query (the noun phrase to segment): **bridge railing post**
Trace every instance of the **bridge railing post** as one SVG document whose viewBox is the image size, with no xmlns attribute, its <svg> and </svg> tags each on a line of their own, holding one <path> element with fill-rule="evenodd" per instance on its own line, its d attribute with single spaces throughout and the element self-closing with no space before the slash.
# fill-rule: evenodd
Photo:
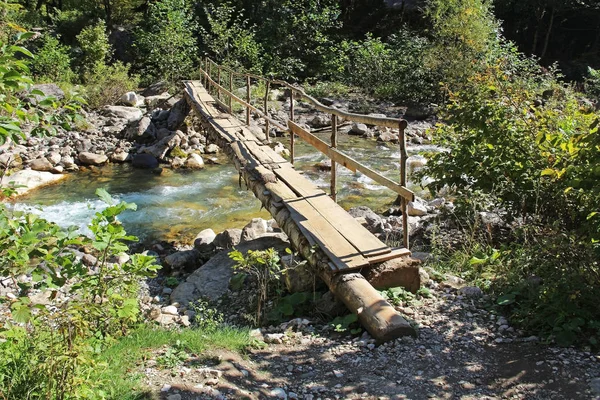
<svg viewBox="0 0 600 400">
<path fill-rule="evenodd" d="M 250 77 L 249 75 L 246 75 L 246 101 L 249 105 L 250 104 L 251 98 L 250 92 L 251 88 Z M 250 107 L 246 106 L 246 125 L 250 126 Z"/>
<path fill-rule="evenodd" d="M 220 100 L 221 98 L 221 89 L 220 91 L 221 83 L 221 67 L 222 66 L 218 65 L 217 76 L 217 99 Z"/>
<path fill-rule="evenodd" d="M 290 131 L 291 136 L 290 137 L 290 161 L 292 165 L 294 164 L 295 148 L 295 135 L 293 131 Z M 294 97 L 293 90 L 289 88 L 290 110 L 290 119 L 293 123 L 294 121 Z"/>
<path fill-rule="evenodd" d="M 406 143 L 405 132 L 405 123 L 400 122 L 399 127 L 400 158 L 400 185 L 406 188 L 407 178 L 407 173 L 406 169 L 407 159 Z M 401 202 L 402 222 L 403 230 L 403 244 L 406 249 L 410 248 L 409 247 L 409 236 L 407 208 L 407 201 L 405 197 L 401 197 Z"/>
<path fill-rule="evenodd" d="M 264 107 L 264 113 L 267 118 L 265 118 L 265 131 L 267 143 L 270 143 L 270 137 L 269 133 L 270 127 L 268 116 L 269 117 L 268 107 L 268 103 L 270 87 L 270 82 L 269 80 L 265 80 L 265 86 Z"/>
<path fill-rule="evenodd" d="M 211 88 L 211 84 L 212 86 L 211 79 L 211 67 L 212 65 L 208 58 L 207 61 L 207 65 L 206 69 L 207 73 L 207 90 L 210 94 Z"/>
<path fill-rule="evenodd" d="M 331 181 L 330 185 L 331 197 L 337 203 L 337 165 L 335 161 L 331 158 Z M 334 113 L 331 116 L 331 126 L 332 130 L 331 137 L 331 148 L 337 148 L 337 117 Z"/>
<path fill-rule="evenodd" d="M 231 70 L 229 70 L 229 80 L 228 89 L 230 93 L 233 93 L 233 71 Z M 231 115 L 233 111 L 232 108 L 232 104 L 233 98 L 232 100 L 231 94 L 228 99 L 229 114 L 230 113 Z"/>
<path fill-rule="evenodd" d="M 208 91 L 209 79 L 208 73 L 209 69 L 209 60 L 207 56 L 205 59 L 205 68 L 204 70 L 206 74 L 204 77 L 204 86 Z"/>
</svg>

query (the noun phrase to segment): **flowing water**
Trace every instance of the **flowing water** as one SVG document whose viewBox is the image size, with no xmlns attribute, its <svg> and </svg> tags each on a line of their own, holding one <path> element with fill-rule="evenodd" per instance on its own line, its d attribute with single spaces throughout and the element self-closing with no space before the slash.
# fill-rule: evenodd
<svg viewBox="0 0 600 400">
<path fill-rule="evenodd" d="M 84 232 L 93 214 L 105 206 L 94 194 L 97 188 L 105 188 L 115 199 L 137 204 L 137 211 L 127 211 L 119 217 L 129 234 L 135 234 L 143 240 L 164 240 L 188 243 L 202 229 L 211 228 L 217 232 L 233 227 L 242 227 L 253 217 L 271 218 L 251 192 L 238 186 L 238 174 L 234 166 L 221 156 L 217 165 L 208 164 L 204 170 L 198 171 L 171 170 L 166 168 L 160 176 L 152 171 L 135 169 L 128 165 L 111 165 L 71 174 L 60 183 L 37 190 L 19 200 L 15 208 L 38 213 L 45 218 L 62 226 L 76 225 Z M 393 192 L 377 184 L 367 177 L 340 167 L 338 171 L 338 201 L 346 209 L 359 205 L 366 205 L 373 209 L 380 211 L 391 205 L 396 197 Z M 394 180 L 399 180 L 399 149 L 397 145 L 380 144 L 374 141 L 340 134 L 338 147 L 352 157 Z M 296 147 L 296 168 L 305 171 L 306 176 L 329 193 L 330 171 L 318 171 L 315 165 L 326 160 L 326 157 L 298 139 Z M 435 147 L 419 146 L 409 148 L 409 153 L 435 151 Z M 409 182 L 409 187 L 417 192 L 421 189 Z M 327 141 L 329 134 L 325 132 L 318 135 Z"/>
</svg>

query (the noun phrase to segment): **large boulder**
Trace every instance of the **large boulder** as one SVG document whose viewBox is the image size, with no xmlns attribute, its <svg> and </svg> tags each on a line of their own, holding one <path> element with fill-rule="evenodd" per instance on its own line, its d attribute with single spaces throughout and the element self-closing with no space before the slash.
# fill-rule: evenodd
<svg viewBox="0 0 600 400">
<path fill-rule="evenodd" d="M 153 169 L 159 167 L 159 161 L 153 156 L 149 154 L 135 154 L 132 158 L 132 166 L 136 168 L 147 169 Z"/>
<path fill-rule="evenodd" d="M 110 116 L 127 120 L 128 123 L 130 123 L 141 120 L 143 116 L 142 110 L 138 108 L 134 107 L 122 106 L 106 106 L 102 109 L 104 114 Z"/>
<path fill-rule="evenodd" d="M 102 154 L 97 154 L 89 152 L 81 152 L 78 157 L 80 162 L 85 165 L 101 165 L 107 162 L 108 161 L 108 157 L 106 155 Z"/>
<path fill-rule="evenodd" d="M 201 156 L 197 154 L 193 153 L 188 156 L 188 157 L 183 165 L 187 168 L 194 169 L 200 169 L 204 168 L 204 162 Z"/>
<path fill-rule="evenodd" d="M 313 119 L 308 122 L 308 125 L 313 128 L 320 128 L 327 127 L 331 125 L 331 118 L 332 117 L 327 114 L 318 114 L 320 115 L 316 115 Z"/>
<path fill-rule="evenodd" d="M 150 142 L 156 138 L 157 131 L 155 126 L 152 122 L 150 118 L 146 116 L 140 119 L 142 120 L 131 122 L 126 131 L 125 137 L 130 140 L 134 140 L 140 142 Z"/>
<path fill-rule="evenodd" d="M 213 243 L 216 237 L 216 233 L 211 229 L 205 229 L 199 233 L 196 237 L 194 241 L 194 245 L 195 249 L 196 249 L 202 253 L 208 253 L 213 251 L 215 247 Z"/>
<path fill-rule="evenodd" d="M 242 229 L 231 228 L 233 229 L 227 229 L 221 233 L 217 234 L 213 242 L 213 243 L 217 248 L 226 249 L 232 248 L 240 243 L 242 234 Z"/>
<path fill-rule="evenodd" d="M 358 136 L 366 135 L 370 132 L 369 128 L 364 124 L 360 123 L 353 123 L 351 129 L 348 133 L 351 135 L 360 135 Z"/>
<path fill-rule="evenodd" d="M 175 104 L 172 108 L 167 120 L 167 128 L 170 130 L 175 130 L 181 126 L 189 113 L 191 109 L 186 100 L 183 98 L 178 101 Z"/>
<path fill-rule="evenodd" d="M 194 249 L 190 250 L 179 251 L 171 254 L 165 257 L 164 261 L 167 266 L 174 270 L 191 269 L 198 267 L 200 259 L 200 254 Z"/>
<path fill-rule="evenodd" d="M 12 185 L 16 188 L 16 194 L 19 195 L 26 193 L 31 190 L 66 178 L 66 175 L 54 174 L 49 172 L 29 170 L 21 170 L 10 175 L 4 176 L 0 182 L 0 186 L 4 187 L 8 187 Z"/>
<path fill-rule="evenodd" d="M 229 256 L 230 250 L 225 250 L 220 252 L 193 273 L 171 293 L 170 299 L 172 303 L 178 303 L 184 306 L 197 299 L 205 297 L 211 300 L 216 300 L 228 291 L 230 279 L 233 275 L 233 268 L 236 263 Z M 236 249 L 245 255 L 250 250 L 264 250 L 270 248 L 274 248 L 278 251 L 283 252 L 290 244 L 278 238 L 265 237 L 239 244 Z"/>
<path fill-rule="evenodd" d="M 267 221 L 261 218 L 254 218 L 242 229 L 241 241 L 243 242 L 253 240 L 263 236 L 268 233 L 268 225 Z"/>
<path fill-rule="evenodd" d="M 140 149 L 140 152 L 150 154 L 160 160 L 164 159 L 168 152 L 177 146 L 181 144 L 182 137 L 178 133 L 174 133 L 160 140 L 153 145 Z"/>
<path fill-rule="evenodd" d="M 53 97 L 59 100 L 63 99 L 65 95 L 64 91 L 57 85 L 53 83 L 46 83 L 44 84 L 36 84 L 31 87 L 32 90 L 38 90 L 44 93 L 44 96 L 38 95 L 31 95 L 26 100 L 35 105 L 41 100 L 45 97 Z"/>
<path fill-rule="evenodd" d="M 126 106 L 130 106 L 134 107 L 140 103 L 141 99 L 135 92 L 131 91 L 122 95 L 119 101 L 122 104 Z"/>
</svg>

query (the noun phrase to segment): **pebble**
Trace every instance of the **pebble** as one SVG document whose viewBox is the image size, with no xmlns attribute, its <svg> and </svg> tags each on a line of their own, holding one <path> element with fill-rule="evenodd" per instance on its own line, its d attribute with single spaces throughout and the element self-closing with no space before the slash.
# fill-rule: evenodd
<svg viewBox="0 0 600 400">
<path fill-rule="evenodd" d="M 166 306 L 161 308 L 161 312 L 164 314 L 171 315 L 178 315 L 178 311 L 176 306 L 170 305 L 171 306 Z"/>
<path fill-rule="evenodd" d="M 270 391 L 270 395 L 276 398 L 280 399 L 284 399 L 284 400 L 288 398 L 288 396 L 283 388 L 275 388 Z"/>
</svg>

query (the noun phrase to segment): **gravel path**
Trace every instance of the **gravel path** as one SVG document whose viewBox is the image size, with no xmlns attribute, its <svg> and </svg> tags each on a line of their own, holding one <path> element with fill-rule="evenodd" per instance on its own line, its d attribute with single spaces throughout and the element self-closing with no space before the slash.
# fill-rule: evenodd
<svg viewBox="0 0 600 400">
<path fill-rule="evenodd" d="M 422 299 L 419 304 L 403 304 L 399 309 L 419 326 L 419 338 L 403 338 L 378 346 L 366 333 L 359 337 L 341 336 L 325 326 L 316 326 L 298 318 L 278 327 L 254 332 L 268 344 L 243 357 L 232 353 L 213 354 L 210 362 L 203 361 L 204 365 L 188 364 L 179 368 L 174 378 L 172 372 L 146 367 L 147 382 L 161 399 L 260 399 L 267 398 L 321 400 L 330 399 L 588 399 L 598 398 L 600 382 L 600 356 L 575 349 L 550 347 L 539 343 L 537 337 L 526 337 L 508 325 L 505 319 L 487 311 L 484 306 L 486 302 L 476 290 L 458 290 L 448 285 L 430 282 L 431 297 Z"/>
</svg>

